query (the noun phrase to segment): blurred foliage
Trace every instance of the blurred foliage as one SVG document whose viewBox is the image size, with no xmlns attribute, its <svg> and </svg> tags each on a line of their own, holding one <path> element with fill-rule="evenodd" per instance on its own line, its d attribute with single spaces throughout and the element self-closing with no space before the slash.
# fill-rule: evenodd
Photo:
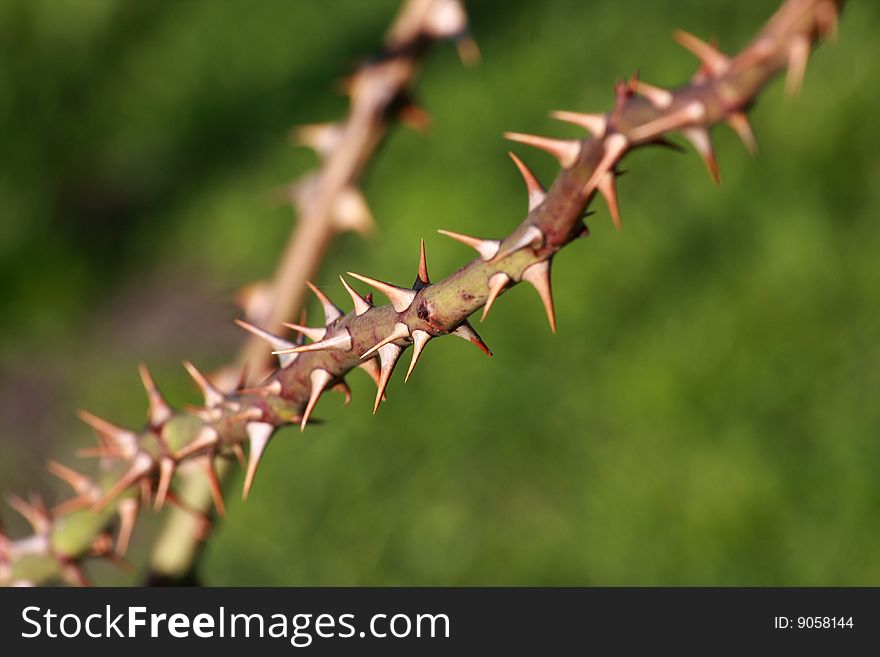
<svg viewBox="0 0 880 657">
<path fill-rule="evenodd" d="M 880 56 L 877 3 L 852 2 L 843 16 L 839 44 L 818 49 L 799 99 L 787 99 L 776 82 L 753 111 L 762 155 L 752 162 L 727 128 L 715 130 L 724 183 L 716 190 L 696 157 L 644 151 L 627 158 L 620 191 L 625 231 L 616 235 L 600 201 L 589 238 L 566 249 L 553 266 L 560 333 L 551 337 L 535 294 L 523 287 L 504 297 L 479 329 L 496 354 L 490 361 L 460 340 L 433 342 L 406 388 L 396 375 L 379 415 L 371 418 L 372 382 L 354 372 L 351 408 L 330 395 L 316 410 L 327 422 L 304 433 L 285 429 L 272 444 L 248 504 L 239 502 L 240 475 L 230 482 L 229 508 L 201 567 L 208 584 L 567 584 L 880 585 L 880 226 L 880 161 L 877 157 Z M 0 119 L 4 143 L 0 181 L 0 435 L 2 492 L 59 491 L 41 468 L 47 456 L 71 460 L 74 447 L 92 440 L 72 413 L 78 406 L 135 426 L 145 411 L 134 365 L 147 360 L 171 399 L 181 404 L 197 399 L 178 362 L 187 356 L 206 369 L 228 362 L 243 338 L 231 324 L 235 288 L 271 275 L 293 221 L 289 208 L 273 204 L 272 190 L 315 165 L 313 156 L 285 141 L 290 125 L 341 116 L 346 105 L 333 82 L 379 42 L 398 2 L 6 0 L 0 4 Z M 473 30 L 484 54 L 480 68 L 464 71 L 449 46 L 431 52 L 419 87 L 436 126 L 428 136 L 397 129 L 371 166 L 363 185 L 381 229 L 370 241 L 347 235 L 337 241 L 318 281 L 342 303 L 336 273 L 348 269 L 403 283 L 414 277 L 419 237 L 426 237 L 432 277 L 441 278 L 473 255 L 432 231 L 440 227 L 488 236 L 502 236 L 525 215 L 525 193 L 498 134 L 505 129 L 564 135 L 576 132 L 545 117 L 548 109 L 602 110 L 611 106 L 613 81 L 639 69 L 644 80 L 671 85 L 687 78 L 696 65 L 668 36 L 678 26 L 737 50 L 771 12 L 766 1 L 470 2 Z M 549 157 L 516 148 L 547 182 L 556 172 Z M 149 542 L 149 522 L 137 532 L 133 558 L 143 561 Z M 101 582 L 125 581 L 101 569 Z"/>
</svg>

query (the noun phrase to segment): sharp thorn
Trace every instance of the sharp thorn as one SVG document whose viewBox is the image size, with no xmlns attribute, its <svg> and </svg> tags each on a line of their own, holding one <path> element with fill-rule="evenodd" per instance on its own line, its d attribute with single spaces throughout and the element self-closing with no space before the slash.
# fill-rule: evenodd
<svg viewBox="0 0 880 657">
<path fill-rule="evenodd" d="M 412 332 L 413 345 L 413 351 L 412 358 L 405 377 L 405 383 L 407 382 L 425 346 L 432 336 L 424 330 L 417 329 Z"/>
<path fill-rule="evenodd" d="M 309 281 L 306 282 L 308 286 L 320 301 L 325 315 L 325 325 L 329 325 L 343 315 L 342 311 L 337 307 L 330 300 L 322 291 Z"/>
<path fill-rule="evenodd" d="M 310 396 L 303 414 L 300 425 L 301 431 L 304 431 L 314 407 L 322 393 L 329 383 L 334 378 L 329 372 L 320 368 L 316 368 L 310 372 Z"/>
<path fill-rule="evenodd" d="M 729 115 L 727 119 L 728 125 L 734 130 L 741 140 L 749 154 L 753 156 L 758 154 L 759 148 L 747 116 L 744 112 L 736 112 Z"/>
<path fill-rule="evenodd" d="M 500 247 L 501 241 L 497 240 L 482 239 L 469 236 L 451 231 L 440 229 L 438 233 L 451 238 L 468 246 L 478 251 L 482 260 L 487 261 L 492 260 L 498 252 Z"/>
<path fill-rule="evenodd" d="M 804 79 L 811 46 L 809 38 L 805 34 L 800 34 L 792 39 L 788 52 L 788 68 L 785 86 L 786 92 L 790 95 L 795 95 L 799 94 Z"/>
<path fill-rule="evenodd" d="M 292 330 L 296 331 L 301 335 L 316 342 L 323 339 L 327 332 L 326 328 L 320 327 L 309 327 L 304 325 L 284 322 L 283 326 Z M 272 353 L 292 353 L 295 348 L 303 345 L 296 344 Z"/>
<path fill-rule="evenodd" d="M 532 211 L 543 203 L 546 196 L 546 190 L 523 161 L 510 150 L 508 154 L 514 162 L 526 184 L 528 196 L 528 212 Z"/>
<path fill-rule="evenodd" d="M 430 285 L 430 280 L 428 272 L 424 239 L 421 239 L 420 244 L 420 254 L 418 271 L 417 276 L 411 289 L 418 291 Z"/>
<path fill-rule="evenodd" d="M 545 309 L 552 332 L 555 334 L 557 329 L 555 315 L 550 275 L 551 260 L 549 259 L 531 265 L 525 269 L 522 275 L 522 280 L 531 283 L 537 291 L 541 299 Z"/>
<path fill-rule="evenodd" d="M 616 189 L 616 178 L 614 173 L 610 171 L 599 181 L 598 190 L 605 200 L 614 225 L 618 232 L 622 231 L 622 223 L 620 215 Z"/>
<path fill-rule="evenodd" d="M 337 334 L 319 341 L 304 345 L 302 345 L 279 351 L 274 351 L 271 353 L 279 355 L 289 353 L 301 353 L 321 351 L 347 351 L 351 349 L 351 337 L 348 329 L 342 329 Z"/>
<path fill-rule="evenodd" d="M 157 512 L 162 509 L 165 503 L 173 476 L 175 465 L 175 461 L 170 457 L 164 457 L 160 460 L 159 467 L 159 480 L 154 501 L 154 508 Z"/>
<path fill-rule="evenodd" d="M 675 30 L 674 37 L 677 42 L 696 56 L 701 62 L 703 66 L 712 76 L 717 77 L 723 75 L 728 70 L 730 63 L 729 58 L 712 45 L 700 39 L 694 35 L 683 30 Z"/>
<path fill-rule="evenodd" d="M 221 405 L 225 398 L 224 394 L 218 390 L 202 372 L 198 370 L 194 364 L 188 360 L 184 360 L 183 365 L 199 387 L 203 393 L 205 406 L 211 408 Z"/>
<path fill-rule="evenodd" d="M 380 403 L 385 397 L 385 391 L 396 363 L 402 352 L 402 348 L 392 343 L 387 343 L 379 349 L 379 358 L 381 366 L 380 373 L 380 377 L 373 409 L 373 415 L 377 412 Z"/>
<path fill-rule="evenodd" d="M 644 97 L 656 108 L 660 110 L 664 110 L 671 106 L 674 100 L 674 95 L 668 90 L 635 79 L 631 83 L 631 87 L 634 92 Z"/>
<path fill-rule="evenodd" d="M 494 356 L 491 351 L 469 322 L 466 320 L 450 333 L 472 343 L 484 353 L 488 356 Z"/>
<path fill-rule="evenodd" d="M 408 326 L 401 322 L 395 323 L 395 325 L 391 333 L 361 355 L 361 359 L 366 358 L 386 345 L 400 339 L 409 338 L 410 336 L 410 332 Z"/>
<path fill-rule="evenodd" d="M 581 142 L 578 140 L 564 140 L 549 138 L 533 135 L 511 132 L 505 132 L 504 137 L 509 140 L 538 148 L 547 152 L 556 157 L 562 167 L 567 169 L 574 165 L 580 155 L 581 149 Z"/>
<path fill-rule="evenodd" d="M 50 473 L 61 479 L 71 487 L 73 491 L 81 495 L 85 494 L 91 491 L 95 485 L 93 481 L 87 476 L 80 473 L 54 460 L 48 462 L 47 468 Z"/>
<path fill-rule="evenodd" d="M 138 367 L 141 379 L 149 400 L 149 421 L 152 427 L 158 427 L 162 425 L 172 416 L 172 412 L 171 408 L 164 399 L 154 382 L 153 378 L 145 364 L 141 363 Z"/>
<path fill-rule="evenodd" d="M 706 128 L 700 127 L 692 127 L 681 130 L 682 134 L 689 140 L 703 160 L 715 184 L 720 184 L 720 174 L 709 132 Z"/>
<path fill-rule="evenodd" d="M 348 284 L 346 280 L 340 275 L 339 277 L 345 289 L 351 298 L 354 306 L 356 316 L 360 316 L 367 312 L 372 306 Z"/>
<path fill-rule="evenodd" d="M 576 125 L 585 129 L 598 139 L 604 137 L 608 121 L 607 116 L 603 114 L 589 114 L 566 111 L 552 111 L 549 116 L 558 120 Z"/>
<path fill-rule="evenodd" d="M 234 320 L 237 325 L 269 343 L 275 350 L 282 350 L 297 346 L 296 344 L 282 338 L 240 319 Z M 287 367 L 293 363 L 298 355 L 294 354 L 284 354 L 278 356 L 279 363 L 282 369 Z"/>
<path fill-rule="evenodd" d="M 136 522 L 139 510 L 139 505 L 136 499 L 128 498 L 121 500 L 117 506 L 117 511 L 120 521 L 114 552 L 118 558 L 125 557 Z"/>
<path fill-rule="evenodd" d="M 349 275 L 365 283 L 374 287 L 389 299 L 391 304 L 398 313 L 405 311 L 411 304 L 417 293 L 413 290 L 398 287 L 382 281 L 358 274 L 352 272 L 348 272 Z"/>
<path fill-rule="evenodd" d="M 105 451 L 116 453 L 115 457 L 132 456 L 137 448 L 138 437 L 136 433 L 117 426 L 84 410 L 79 410 L 78 414 L 79 418 L 93 429 L 104 444 Z"/>
<path fill-rule="evenodd" d="M 267 445 L 275 429 L 274 425 L 269 423 L 257 422 L 250 422 L 245 427 L 249 442 L 249 455 L 244 484 L 243 489 L 243 499 L 246 500 L 252 487 L 258 466 Z"/>
<path fill-rule="evenodd" d="M 482 312 L 481 321 L 484 321 L 494 302 L 507 285 L 511 279 L 508 275 L 502 272 L 496 272 L 489 280 L 488 285 L 489 291 L 487 299 Z"/>
</svg>

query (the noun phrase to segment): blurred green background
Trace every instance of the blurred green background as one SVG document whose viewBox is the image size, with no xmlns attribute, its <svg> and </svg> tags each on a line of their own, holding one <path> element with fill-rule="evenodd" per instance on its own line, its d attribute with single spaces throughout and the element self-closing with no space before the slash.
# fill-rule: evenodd
<svg viewBox="0 0 880 657">
<path fill-rule="evenodd" d="M 351 408 L 331 394 L 316 410 L 327 422 L 304 433 L 286 429 L 272 444 L 248 504 L 239 502 L 240 473 L 231 483 L 227 514 L 200 567 L 207 584 L 306 585 L 833 585 L 880 584 L 880 161 L 877 157 L 880 62 L 877 3 L 851 2 L 842 20 L 839 44 L 818 49 L 799 99 L 785 98 L 777 81 L 753 111 L 762 156 L 752 162 L 729 129 L 715 129 L 724 185 L 713 188 L 698 158 L 660 150 L 630 155 L 619 187 L 625 230 L 616 234 L 600 201 L 589 238 L 566 249 L 553 265 L 560 334 L 551 336 L 536 295 L 523 287 L 504 297 L 479 330 L 496 354 L 490 361 L 459 339 L 433 342 L 406 387 L 399 372 L 377 417 L 370 416 L 374 385 L 355 372 Z M 290 209 L 273 203 L 273 190 L 315 166 L 313 155 L 286 142 L 290 125 L 339 117 L 347 106 L 333 84 L 357 58 L 376 50 L 398 1 L 269 1 L 4 0 L 0 5 L 0 206 L 0 493 L 61 490 L 42 468 L 47 457 L 73 460 L 73 450 L 93 439 L 73 413 L 80 406 L 130 426 L 142 422 L 145 404 L 134 365 L 145 360 L 172 401 L 195 402 L 198 395 L 178 363 L 188 357 L 208 371 L 228 361 L 244 338 L 232 324 L 234 290 L 270 275 L 293 223 Z M 696 64 L 669 36 L 679 26 L 733 50 L 743 46 L 776 5 L 765 2 L 522 0 L 468 3 L 483 58 L 480 68 L 464 70 L 448 44 L 430 52 L 418 92 L 436 124 L 428 135 L 395 129 L 362 182 L 380 229 L 370 240 L 345 235 L 334 244 L 318 281 L 342 303 L 337 273 L 349 269 L 405 284 L 414 277 L 419 237 L 426 237 L 432 277 L 440 278 L 473 257 L 465 248 L 433 233 L 439 227 L 486 236 L 502 236 L 525 215 L 525 192 L 499 135 L 506 129 L 562 136 L 577 133 L 545 117 L 550 109 L 600 111 L 611 107 L 613 82 L 639 68 L 643 79 L 659 84 L 681 83 Z M 546 182 L 556 173 L 549 156 L 514 147 Z M 132 556 L 143 565 L 155 518 L 139 527 Z M 98 582 L 137 582 L 98 568 Z"/>
</svg>

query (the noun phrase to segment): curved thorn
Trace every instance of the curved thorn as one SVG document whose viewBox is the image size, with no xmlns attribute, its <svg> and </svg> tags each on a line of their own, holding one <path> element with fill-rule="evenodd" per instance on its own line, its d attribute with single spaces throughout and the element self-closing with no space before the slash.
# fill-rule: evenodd
<svg viewBox="0 0 880 657">
<path fill-rule="evenodd" d="M 786 93 L 790 95 L 796 95 L 800 92 L 805 74 L 811 46 L 809 38 L 803 34 L 793 37 L 788 53 L 788 69 L 785 84 Z"/>
<path fill-rule="evenodd" d="M 323 309 L 325 317 L 325 325 L 328 325 L 343 315 L 342 311 L 337 307 L 332 302 L 321 290 L 309 281 L 305 282 L 319 300 Z"/>
<path fill-rule="evenodd" d="M 703 160 L 713 180 L 716 185 L 720 184 L 720 174 L 709 132 L 706 128 L 698 127 L 684 128 L 681 133 L 689 140 Z"/>
<path fill-rule="evenodd" d="M 670 91 L 644 82 L 637 79 L 631 82 L 631 87 L 634 92 L 644 97 L 657 109 L 664 110 L 668 108 L 674 101 L 674 96 Z"/>
<path fill-rule="evenodd" d="M 673 39 L 697 57 L 708 72 L 712 75 L 717 77 L 724 74 L 728 70 L 730 62 L 729 58 L 712 45 L 704 41 L 692 34 L 683 30 L 675 30 Z"/>
<path fill-rule="evenodd" d="M 527 187 L 528 201 L 528 211 L 531 212 L 543 202 L 546 196 L 546 190 L 533 173 L 521 159 L 510 150 L 508 154 L 516 165 Z"/>
<path fill-rule="evenodd" d="M 413 351 L 412 358 L 405 377 L 405 383 L 407 382 L 420 356 L 422 351 L 427 343 L 432 337 L 428 332 L 418 329 L 417 329 L 412 332 L 413 345 Z"/>
<path fill-rule="evenodd" d="M 329 372 L 320 368 L 315 368 L 310 374 L 310 394 L 308 402 L 302 416 L 300 428 L 303 432 L 315 405 L 323 391 L 334 377 Z"/>
<path fill-rule="evenodd" d="M 759 153 L 759 148 L 748 118 L 744 112 L 734 112 L 728 116 L 727 121 L 728 125 L 736 132 L 749 154 L 755 156 Z"/>
<path fill-rule="evenodd" d="M 552 332 L 555 334 L 557 329 L 554 308 L 550 274 L 551 260 L 548 259 L 529 266 L 523 271 L 522 280 L 531 283 L 537 291 L 541 299 L 545 309 Z"/>
<path fill-rule="evenodd" d="M 75 492 L 81 495 L 85 494 L 91 491 L 95 485 L 93 481 L 87 476 L 80 473 L 54 460 L 50 460 L 47 465 L 47 468 L 50 473 L 59 478 L 69 485 Z"/>
<path fill-rule="evenodd" d="M 395 324 L 393 332 L 381 340 L 361 355 L 361 360 L 370 356 L 370 355 L 379 350 L 384 346 L 397 340 L 410 337 L 410 332 L 408 326 L 401 322 Z"/>
<path fill-rule="evenodd" d="M 297 346 L 296 344 L 253 325 L 243 320 L 235 319 L 235 323 L 252 334 L 268 342 L 275 350 L 281 350 Z M 296 354 L 285 354 L 278 357 L 279 363 L 282 369 L 286 368 L 294 362 L 296 358 Z"/>
<path fill-rule="evenodd" d="M 149 403 L 149 422 L 154 427 L 162 426 L 172 415 L 172 410 L 159 391 L 146 365 L 141 362 L 138 366 L 140 376 L 148 397 Z"/>
<path fill-rule="evenodd" d="M 224 394 L 218 390 L 202 372 L 198 370 L 194 364 L 190 360 L 186 360 L 182 363 L 203 393 L 205 406 L 210 408 L 221 405 L 225 398 Z"/>
<path fill-rule="evenodd" d="M 495 300 L 507 285 L 511 279 L 508 275 L 502 272 L 496 272 L 489 280 L 488 284 L 489 292 L 487 300 L 484 306 L 481 321 L 484 321 Z"/>
<path fill-rule="evenodd" d="M 106 451 L 116 453 L 116 457 L 132 457 L 137 449 L 138 434 L 113 424 L 85 410 L 78 410 L 78 417 L 92 428 L 104 444 Z"/>
<path fill-rule="evenodd" d="M 249 456 L 243 489 L 243 499 L 246 500 L 252 487 L 256 472 L 261 459 L 267 445 L 275 429 L 274 425 L 262 422 L 249 422 L 245 427 L 249 442 Z"/>
<path fill-rule="evenodd" d="M 581 149 L 581 142 L 578 140 L 565 140 L 542 137 L 540 136 L 513 132 L 505 132 L 504 137 L 509 140 L 538 148 L 547 152 L 556 157 L 562 167 L 567 169 L 574 165 L 580 155 Z"/>
<path fill-rule="evenodd" d="M 282 325 L 292 330 L 297 331 L 300 335 L 316 342 L 323 339 L 327 332 L 326 328 L 320 327 L 311 327 L 299 324 L 283 322 Z M 295 344 L 272 353 L 292 353 L 293 349 L 303 345 L 299 344 Z"/>
<path fill-rule="evenodd" d="M 602 138 L 606 131 L 608 120 L 606 115 L 602 114 L 591 114 L 566 111 L 552 111 L 549 116 L 558 120 L 576 125 L 585 129 L 598 138 Z"/>
<path fill-rule="evenodd" d="M 379 280 L 351 272 L 347 272 L 350 276 L 376 288 L 380 292 L 390 300 L 391 304 L 398 313 L 402 312 L 408 308 L 411 304 L 416 295 L 416 291 L 409 289 L 401 288 Z"/>
<path fill-rule="evenodd" d="M 121 558 L 125 556 L 136 522 L 139 509 L 139 504 L 134 498 L 129 498 L 121 500 L 117 506 L 117 511 L 120 521 L 114 552 L 117 557 Z"/>
<path fill-rule="evenodd" d="M 494 356 L 491 351 L 469 322 L 466 320 L 450 333 L 472 343 L 484 353 L 488 356 Z"/>
<path fill-rule="evenodd" d="M 157 512 L 162 509 L 169 491 L 175 467 L 175 461 L 170 457 L 163 457 L 159 463 L 159 480 L 156 495 L 154 501 L 154 508 Z"/>
<path fill-rule="evenodd" d="M 339 277 L 345 289 L 351 298 L 354 306 L 356 316 L 360 316 L 367 312 L 372 306 L 348 284 L 346 280 L 340 275 Z"/>
<path fill-rule="evenodd" d="M 343 329 L 338 333 L 328 338 L 315 342 L 290 348 L 285 350 L 271 352 L 279 355 L 289 353 L 301 353 L 321 351 L 347 351 L 351 349 L 352 340 L 348 329 Z"/>
<path fill-rule="evenodd" d="M 605 200 L 614 225 L 618 232 L 622 231 L 622 223 L 620 215 L 616 189 L 616 178 L 613 172 L 609 171 L 600 181 L 598 186 L 598 190 Z"/>
<path fill-rule="evenodd" d="M 451 238 L 477 250 L 480 255 L 482 260 L 487 261 L 492 260 L 497 253 L 500 247 L 501 241 L 497 240 L 482 239 L 473 237 L 447 230 L 439 229 L 438 233 Z"/>
<path fill-rule="evenodd" d="M 412 289 L 417 291 L 431 285 L 427 267 L 425 245 L 424 239 L 421 239 L 420 244 L 420 255 L 418 272 L 414 283 Z"/>
<path fill-rule="evenodd" d="M 403 349 L 392 343 L 387 343 L 379 349 L 379 357 L 381 365 L 379 382 L 373 410 L 374 416 L 377 411 L 380 403 L 385 397 L 385 393 L 390 377 Z"/>
</svg>

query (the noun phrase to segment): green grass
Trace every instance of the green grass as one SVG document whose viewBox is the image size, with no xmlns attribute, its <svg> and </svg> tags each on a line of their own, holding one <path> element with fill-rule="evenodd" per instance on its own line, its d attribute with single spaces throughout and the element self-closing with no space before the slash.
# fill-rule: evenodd
<svg viewBox="0 0 880 657">
<path fill-rule="evenodd" d="M 698 158 L 661 151 L 633 154 L 619 188 L 625 231 L 617 235 L 600 200 L 589 239 L 568 247 L 553 263 L 560 334 L 551 336 L 536 296 L 524 287 L 504 296 L 479 330 L 496 354 L 491 361 L 458 339 L 432 342 L 407 386 L 395 376 L 387 403 L 371 418 L 373 386 L 359 371 L 350 376 L 355 400 L 344 410 L 336 394 L 320 402 L 315 413 L 328 422 L 305 433 L 285 429 L 271 445 L 248 504 L 231 491 L 228 515 L 208 548 L 202 571 L 209 584 L 880 585 L 880 258 L 880 164 L 877 158 L 880 49 L 872 28 L 880 17 L 873 3 L 852 2 L 843 16 L 838 45 L 816 51 L 801 96 L 790 100 L 775 82 L 753 112 L 762 155 L 752 162 L 728 130 L 715 130 L 724 184 L 713 188 Z M 230 300 L 235 288 L 270 275 L 292 224 L 289 209 L 272 205 L 271 190 L 313 166 L 311 154 L 288 147 L 285 134 L 290 125 L 340 116 L 346 103 L 333 92 L 333 79 L 378 43 L 397 3 L 369 2 L 161 2 L 18 0 L 0 5 L 0 106 L 5 166 L 0 169 L 0 369 L 0 474 L 3 492 L 58 489 L 40 470 L 46 456 L 67 457 L 90 436 L 73 418 L 78 406 L 136 425 L 145 412 L 134 364 L 147 360 L 173 401 L 196 399 L 178 361 L 189 356 L 208 369 L 228 361 L 240 341 Z M 770 12 L 765 2 L 472 2 L 473 30 L 484 51 L 480 69 L 464 70 L 449 45 L 431 51 L 418 94 L 435 119 L 430 135 L 395 130 L 362 182 L 381 230 L 368 241 L 345 235 L 335 244 L 318 279 L 339 302 L 346 300 L 335 275 L 348 269 L 403 283 L 414 278 L 419 238 L 426 237 L 431 273 L 436 280 L 472 258 L 464 248 L 434 233 L 436 227 L 500 237 L 525 215 L 525 192 L 499 135 L 504 130 L 575 134 L 545 116 L 550 109 L 605 110 L 613 103 L 612 83 L 639 68 L 644 80 L 670 85 L 688 78 L 695 64 L 669 37 L 680 26 L 735 50 L 747 41 Z M 515 147 L 546 182 L 556 173 L 550 157 Z M 144 555 L 149 533 L 139 531 L 134 555 Z"/>
</svg>

